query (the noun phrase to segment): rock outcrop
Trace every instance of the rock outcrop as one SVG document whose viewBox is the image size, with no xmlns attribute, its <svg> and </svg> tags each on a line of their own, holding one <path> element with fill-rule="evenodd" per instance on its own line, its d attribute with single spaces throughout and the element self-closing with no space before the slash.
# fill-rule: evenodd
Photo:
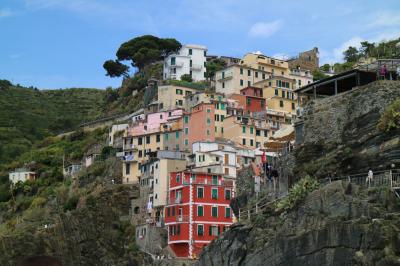
<svg viewBox="0 0 400 266">
<path fill-rule="evenodd" d="M 271 212 L 267 212 L 257 217 L 250 225 L 235 225 L 221 237 L 215 240 L 203 251 L 198 262 L 198 266 L 221 265 L 319 265 L 400 265 L 400 259 L 400 207 L 397 199 L 389 189 L 378 189 L 367 191 L 360 190 L 357 186 L 341 181 L 337 181 L 309 194 L 304 201 L 298 207 L 287 213 L 282 214 Z"/>
<path fill-rule="evenodd" d="M 391 164 L 400 165 L 400 129 L 383 132 L 376 128 L 381 115 L 390 104 L 400 97 L 400 81 L 378 81 L 335 96 L 310 102 L 304 109 L 303 124 L 298 124 L 296 137 L 300 140 L 300 144 L 295 153 L 296 162 L 294 172 L 295 176 L 303 176 L 307 174 L 317 177 L 325 177 L 329 175 L 344 175 L 355 173 L 367 172 L 371 169 L 376 170 L 390 168 Z"/>
</svg>

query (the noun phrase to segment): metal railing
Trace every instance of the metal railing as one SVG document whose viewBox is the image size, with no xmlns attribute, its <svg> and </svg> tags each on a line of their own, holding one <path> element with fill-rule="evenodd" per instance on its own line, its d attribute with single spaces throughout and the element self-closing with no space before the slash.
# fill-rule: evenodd
<svg viewBox="0 0 400 266">
<path fill-rule="evenodd" d="M 347 181 L 350 183 L 355 184 L 359 186 L 364 189 L 376 187 L 388 187 L 392 189 L 396 195 L 396 196 L 400 197 L 400 191 L 399 193 L 395 190 L 400 190 L 400 169 L 393 169 L 387 170 L 373 172 L 373 176 L 369 176 L 368 173 L 362 173 L 344 176 L 336 177 L 330 177 L 318 180 L 322 187 L 335 181 Z M 239 208 L 238 218 L 238 222 L 242 222 L 240 221 L 245 220 L 251 221 L 251 216 L 257 214 L 268 207 L 272 207 L 277 201 L 286 196 L 286 194 L 278 195 L 272 202 L 270 196 L 266 196 L 257 201 L 254 206 L 249 207 L 245 208 Z"/>
</svg>

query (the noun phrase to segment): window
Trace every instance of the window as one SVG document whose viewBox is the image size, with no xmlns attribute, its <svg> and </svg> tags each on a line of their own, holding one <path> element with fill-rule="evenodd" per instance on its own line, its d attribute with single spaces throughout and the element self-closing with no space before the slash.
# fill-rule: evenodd
<svg viewBox="0 0 400 266">
<path fill-rule="evenodd" d="M 231 216 L 231 209 L 228 207 L 226 207 L 225 210 L 225 218 L 230 218 Z"/>
<path fill-rule="evenodd" d="M 156 142 L 159 143 L 160 141 L 160 136 L 158 133 L 156 136 Z"/>
<path fill-rule="evenodd" d="M 255 75 L 255 77 L 258 78 L 258 72 L 256 70 Z"/>
<path fill-rule="evenodd" d="M 192 55 L 192 49 L 189 49 L 189 55 Z"/>
<path fill-rule="evenodd" d="M 192 67 L 192 60 L 190 60 L 190 67 Z"/>
<path fill-rule="evenodd" d="M 282 91 L 282 98 L 285 98 L 285 91 Z"/>
<path fill-rule="evenodd" d="M 211 135 L 210 134 L 210 130 L 207 129 L 207 136 Z"/>
<path fill-rule="evenodd" d="M 180 233 L 180 224 L 177 225 L 177 230 L 176 234 L 179 235 Z"/>
<path fill-rule="evenodd" d="M 176 139 L 179 139 L 179 131 L 176 131 L 175 136 L 176 134 Z"/>
<path fill-rule="evenodd" d="M 218 188 L 212 188 L 212 199 L 218 199 Z"/>
<path fill-rule="evenodd" d="M 216 206 L 212 206 L 212 217 L 218 217 L 218 207 Z"/>
<path fill-rule="evenodd" d="M 220 116 L 221 118 L 221 122 L 224 121 L 224 117 L 226 116 L 222 115 Z"/>
<path fill-rule="evenodd" d="M 268 137 L 268 130 L 264 130 L 264 136 L 267 137 Z"/>
<path fill-rule="evenodd" d="M 282 107 L 283 109 L 284 105 L 284 104 L 282 100 L 280 102 L 280 107 Z"/>
<path fill-rule="evenodd" d="M 175 65 L 176 63 L 176 58 L 175 57 L 171 57 L 171 65 Z"/>
<path fill-rule="evenodd" d="M 262 74 L 262 79 L 265 79 L 265 73 Z"/>
<path fill-rule="evenodd" d="M 261 107 L 264 108 L 265 106 L 265 100 L 261 100 Z"/>
<path fill-rule="evenodd" d="M 202 217 L 204 214 L 204 207 L 199 205 L 198 207 L 197 205 L 197 216 Z"/>
<path fill-rule="evenodd" d="M 192 94 L 192 92 L 190 91 L 185 91 L 185 95 L 187 96 Z"/>
<path fill-rule="evenodd" d="M 214 185 L 218 185 L 218 176 L 217 175 L 213 175 L 212 178 L 212 184 Z"/>
<path fill-rule="evenodd" d="M 295 103 L 290 104 L 292 105 L 292 110 L 295 110 Z"/>
<path fill-rule="evenodd" d="M 246 133 L 246 127 L 244 125 L 242 128 L 242 133 Z"/>
<path fill-rule="evenodd" d="M 176 144 L 175 148 L 178 152 L 179 150 L 179 144 Z"/>
<path fill-rule="evenodd" d="M 164 137 L 165 135 L 165 140 L 168 140 L 169 139 L 169 135 L 170 134 L 166 133 L 165 133 Z"/>
<path fill-rule="evenodd" d="M 247 98 L 247 105 L 251 105 L 251 98 Z"/>
<path fill-rule="evenodd" d="M 211 226 L 210 224 L 209 229 L 209 235 L 212 236 L 218 236 L 220 234 L 220 230 L 219 226 Z"/>
<path fill-rule="evenodd" d="M 207 54 L 205 50 L 204 53 L 204 57 L 208 56 L 205 54 Z"/>
<path fill-rule="evenodd" d="M 252 139 L 250 139 L 250 146 L 254 146 L 254 140 Z"/>
<path fill-rule="evenodd" d="M 189 129 L 190 128 L 185 128 L 185 129 L 184 131 L 186 135 L 188 135 Z"/>
<path fill-rule="evenodd" d="M 208 108 L 207 111 L 207 113 L 211 113 L 211 109 Z"/>
<path fill-rule="evenodd" d="M 240 68 L 240 74 L 243 75 L 243 68 Z"/>
<path fill-rule="evenodd" d="M 221 127 L 221 133 L 224 133 L 224 129 L 225 128 Z"/>
<path fill-rule="evenodd" d="M 218 129 L 217 131 L 217 126 L 215 126 L 215 133 L 217 133 Z"/>
<path fill-rule="evenodd" d="M 246 145 L 246 139 L 244 137 L 242 140 L 242 145 Z"/>
<path fill-rule="evenodd" d="M 260 130 L 256 129 L 256 136 L 260 136 L 261 135 Z"/>
<path fill-rule="evenodd" d="M 231 190 L 230 189 L 226 189 L 225 192 L 225 199 L 229 200 L 230 198 L 231 200 Z"/>
<path fill-rule="evenodd" d="M 250 88 L 251 84 L 251 81 L 248 81 L 247 83 L 247 87 L 248 85 Z"/>
<path fill-rule="evenodd" d="M 225 82 L 222 82 L 222 88 L 225 88 Z"/>
<path fill-rule="evenodd" d="M 199 236 L 203 236 L 204 234 L 204 225 L 198 224 L 197 227 L 197 235 Z"/>
<path fill-rule="evenodd" d="M 179 95 L 183 95 L 183 90 L 180 89 L 176 89 L 176 94 Z"/>
<path fill-rule="evenodd" d="M 279 92 L 278 94 L 278 89 L 275 89 L 275 95 L 278 96 Z"/>
<path fill-rule="evenodd" d="M 167 215 L 169 218 L 170 214 L 170 208 L 167 208 Z"/>
<path fill-rule="evenodd" d="M 130 163 L 126 163 L 126 175 L 129 175 L 130 173 Z"/>
<path fill-rule="evenodd" d="M 254 134 L 254 128 L 252 127 L 250 127 L 250 134 Z"/>
<path fill-rule="evenodd" d="M 146 144 L 150 144 L 150 136 L 146 136 Z"/>
<path fill-rule="evenodd" d="M 247 73 L 249 77 L 250 75 L 251 77 L 251 70 L 246 71 L 249 73 Z"/>
<path fill-rule="evenodd" d="M 211 124 L 211 119 L 209 118 L 207 118 L 207 124 Z"/>
<path fill-rule="evenodd" d="M 189 144 L 189 143 L 188 139 L 185 139 L 185 146 L 188 146 Z"/>
<path fill-rule="evenodd" d="M 176 183 L 180 183 L 180 176 L 178 173 L 176 176 Z"/>
<path fill-rule="evenodd" d="M 184 119 L 185 124 L 188 124 L 189 120 L 189 116 L 185 116 Z"/>
<path fill-rule="evenodd" d="M 140 158 L 144 155 L 143 154 L 142 150 L 139 150 L 138 155 L 139 159 Z"/>
<path fill-rule="evenodd" d="M 202 187 L 198 187 L 197 190 L 197 198 L 203 198 L 204 196 L 204 188 Z"/>
<path fill-rule="evenodd" d="M 243 86 L 243 81 L 244 80 L 240 79 L 240 86 Z"/>
<path fill-rule="evenodd" d="M 172 210 L 172 216 L 175 216 L 175 207 L 173 205 Z"/>
<path fill-rule="evenodd" d="M 261 147 L 261 143 L 260 142 L 256 142 L 256 148 L 257 148 Z"/>
<path fill-rule="evenodd" d="M 138 140 L 138 145 L 142 145 L 143 144 L 143 140 L 142 137 L 139 137 Z"/>
</svg>

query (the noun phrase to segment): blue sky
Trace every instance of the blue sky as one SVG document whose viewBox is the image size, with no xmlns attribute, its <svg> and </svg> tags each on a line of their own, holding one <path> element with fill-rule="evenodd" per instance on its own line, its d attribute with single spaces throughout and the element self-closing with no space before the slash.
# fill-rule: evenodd
<svg viewBox="0 0 400 266">
<path fill-rule="evenodd" d="M 206 44 L 210 54 L 214 54 L 241 57 L 247 52 L 260 51 L 269 56 L 292 56 L 303 50 L 319 47 L 321 62 L 335 62 L 341 60 L 341 53 L 347 46 L 358 44 L 361 40 L 378 41 L 400 37 L 400 0 L 373 1 L 368 0 L 337 0 L 333 1 L 307 0 L 283 0 L 279 1 L 259 0 L 200 0 L 194 1 L 186 0 L 44 0 L 0 0 L 0 79 L 8 79 L 19 84 L 41 88 L 89 87 L 102 88 L 109 86 L 118 87 L 122 80 L 106 77 L 102 65 L 105 60 L 115 58 L 115 52 L 121 43 L 138 35 L 151 34 L 163 37 L 173 37 L 184 43 Z"/>
</svg>

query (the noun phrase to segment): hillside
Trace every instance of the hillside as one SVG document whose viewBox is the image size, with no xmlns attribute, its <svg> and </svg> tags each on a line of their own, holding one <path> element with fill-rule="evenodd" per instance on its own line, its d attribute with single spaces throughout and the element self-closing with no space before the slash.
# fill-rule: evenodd
<svg viewBox="0 0 400 266">
<path fill-rule="evenodd" d="M 0 162 L 8 162 L 26 151 L 28 151 L 32 144 L 49 136 L 74 129 L 81 123 L 102 116 L 105 105 L 105 94 L 104 90 L 90 89 L 39 90 L 28 88 L 13 86 L 3 81 L 0 85 Z"/>
</svg>

